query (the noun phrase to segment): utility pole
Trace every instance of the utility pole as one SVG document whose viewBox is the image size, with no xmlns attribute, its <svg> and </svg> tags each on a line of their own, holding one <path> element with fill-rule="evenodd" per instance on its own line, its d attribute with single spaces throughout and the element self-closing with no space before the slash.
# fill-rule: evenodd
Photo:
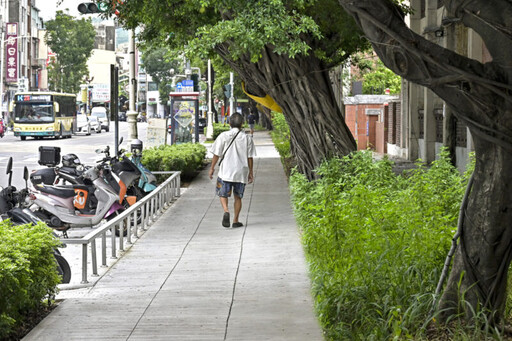
<svg viewBox="0 0 512 341">
<path fill-rule="evenodd" d="M 136 75 L 135 44 L 135 34 L 134 30 L 130 30 L 129 33 L 129 67 L 130 65 L 129 74 L 130 89 L 129 96 L 129 110 L 127 113 L 127 121 L 129 125 L 130 139 L 133 140 L 138 138 L 137 125 L 137 113 L 135 104 L 136 102 L 136 97 L 137 81 L 135 75 Z"/>
<path fill-rule="evenodd" d="M 208 68 L 207 72 L 208 76 L 208 113 L 207 127 L 206 136 L 207 140 L 212 140 L 213 138 L 213 126 L 212 97 L 212 76 L 211 61 L 212 60 L 208 59 Z"/>
<path fill-rule="evenodd" d="M 233 113 L 234 101 L 234 73 L 232 72 L 230 72 L 230 82 L 231 92 L 229 100 L 229 113 L 230 117 Z"/>
</svg>

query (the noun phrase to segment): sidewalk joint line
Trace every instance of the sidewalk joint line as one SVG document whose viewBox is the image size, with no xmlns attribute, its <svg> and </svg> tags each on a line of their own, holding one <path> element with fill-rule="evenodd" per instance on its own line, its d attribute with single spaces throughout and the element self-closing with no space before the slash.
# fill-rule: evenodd
<svg viewBox="0 0 512 341">
<path fill-rule="evenodd" d="M 248 205 L 247 214 L 244 226 L 244 231 L 242 235 L 241 241 L 241 245 L 237 267 L 233 287 L 231 300 L 226 321 L 224 339 L 222 340 L 226 341 L 228 332 L 229 322 L 235 298 L 236 289 L 238 276 L 240 269 L 240 267 L 243 251 L 244 242 L 247 229 L 248 222 L 250 209 L 252 202 L 254 191 L 254 184 L 257 178 L 255 175 L 249 202 Z M 255 173 L 256 175 L 260 164 L 260 162 L 258 159 Z"/>
<path fill-rule="evenodd" d="M 133 333 L 138 326 L 140 322 L 145 315 L 147 311 L 152 304 L 156 297 L 159 293 L 170 277 L 171 276 L 183 257 L 184 254 L 193 238 L 194 238 L 206 215 L 214 202 L 215 196 L 213 196 L 208 207 L 198 223 L 197 226 L 189 239 L 183 248 L 181 253 L 178 259 L 175 263 L 171 270 L 164 280 L 159 288 L 153 296 L 134 326 L 131 331 L 126 340 L 128 341 L 131 337 Z"/>
</svg>

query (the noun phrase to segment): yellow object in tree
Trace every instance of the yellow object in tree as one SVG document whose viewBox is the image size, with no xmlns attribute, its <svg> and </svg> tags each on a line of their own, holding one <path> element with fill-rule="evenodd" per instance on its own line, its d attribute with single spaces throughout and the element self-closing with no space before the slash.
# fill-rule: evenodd
<svg viewBox="0 0 512 341">
<path fill-rule="evenodd" d="M 245 85 L 243 81 L 242 83 L 242 89 L 245 94 L 258 103 L 272 110 L 277 112 L 282 113 L 282 110 L 280 106 L 268 95 L 264 97 L 260 97 L 247 93 L 245 89 Z"/>
</svg>

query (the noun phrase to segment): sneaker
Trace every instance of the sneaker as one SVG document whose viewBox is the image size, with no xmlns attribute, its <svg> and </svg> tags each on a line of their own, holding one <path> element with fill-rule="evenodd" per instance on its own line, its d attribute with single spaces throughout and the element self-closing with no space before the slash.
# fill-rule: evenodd
<svg viewBox="0 0 512 341">
<path fill-rule="evenodd" d="M 223 216 L 222 225 L 222 226 L 227 228 L 230 227 L 230 216 L 229 212 L 225 212 Z"/>
<path fill-rule="evenodd" d="M 235 222 L 237 223 L 233 223 L 232 226 L 234 228 L 243 227 L 243 223 L 239 222 Z"/>
</svg>

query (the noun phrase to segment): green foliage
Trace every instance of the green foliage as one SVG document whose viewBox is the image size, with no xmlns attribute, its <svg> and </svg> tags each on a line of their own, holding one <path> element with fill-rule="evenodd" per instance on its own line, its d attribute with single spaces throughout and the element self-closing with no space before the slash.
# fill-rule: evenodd
<svg viewBox="0 0 512 341">
<path fill-rule="evenodd" d="M 281 159 L 285 172 L 289 177 L 291 171 L 296 165 L 295 159 L 291 153 L 290 142 L 290 132 L 289 127 L 283 114 L 282 113 L 272 112 L 272 121 L 273 129 L 271 132 L 272 139 L 275 147 L 280 155 Z"/>
<path fill-rule="evenodd" d="M 287 158 L 291 156 L 290 143 L 290 132 L 289 127 L 282 113 L 272 112 L 272 121 L 273 129 L 271 132 L 272 139 L 274 143 L 275 147 L 282 158 Z"/>
<path fill-rule="evenodd" d="M 143 52 L 142 57 L 143 67 L 157 85 L 159 90 L 161 104 L 166 104 L 169 99 L 169 93 L 171 90 L 172 77 L 170 71 L 172 69 L 178 70 L 179 66 L 179 62 L 171 56 L 169 49 L 161 46 L 146 46 L 146 48 Z"/>
<path fill-rule="evenodd" d="M 326 161 L 316 170 L 320 178 L 311 183 L 302 175 L 295 172 L 290 179 L 290 184 L 297 221 L 303 230 L 303 241 L 310 266 L 317 311 L 328 340 L 371 340 L 414 339 L 420 337 L 424 323 L 430 321 L 435 288 L 457 224 L 458 210 L 467 179 L 460 175 L 450 163 L 446 152 L 428 169 L 419 167 L 403 176 L 394 175 L 390 160 L 373 162 L 371 152 L 357 152 L 343 158 Z"/>
<path fill-rule="evenodd" d="M 390 94 L 399 94 L 401 91 L 401 78 L 390 70 L 384 66 L 379 66 L 375 71 L 365 74 L 363 78 L 363 94 L 384 94 L 386 89 L 390 89 Z"/>
<path fill-rule="evenodd" d="M 206 147 L 201 144 L 186 143 L 184 144 L 164 145 L 144 150 L 141 162 L 151 171 L 182 171 L 181 177 L 187 179 L 195 176 L 196 172 L 202 168 L 204 159 L 206 155 Z"/>
<path fill-rule="evenodd" d="M 158 40 L 177 50 L 182 50 L 185 45 L 189 55 L 210 55 L 217 49 L 222 49 L 224 56 L 232 60 L 249 57 L 252 62 L 258 61 L 266 47 L 278 54 L 284 54 L 293 58 L 300 55 L 314 54 L 330 65 L 336 65 L 345 60 L 352 52 L 369 47 L 352 18 L 346 14 L 335 0 L 317 0 L 313 1 L 293 0 L 277 0 L 273 1 L 261 0 L 246 2 L 234 0 L 193 0 L 187 1 L 172 0 L 164 2 L 152 1 L 127 1 L 116 6 L 123 15 L 120 20 L 128 27 L 144 26 L 140 33 L 142 41 Z"/>
<path fill-rule="evenodd" d="M 390 89 L 390 94 L 399 94 L 401 91 L 401 77 L 395 74 L 382 63 L 383 62 L 374 55 L 362 54 L 356 54 L 352 60 L 352 64 L 357 67 L 358 72 L 355 72 L 352 76 L 352 81 L 362 81 L 364 94 L 384 94 L 386 89 Z"/>
<path fill-rule="evenodd" d="M 43 299 L 56 294 L 56 287 L 60 280 L 56 270 L 56 264 L 52 251 L 59 243 L 53 236 L 51 230 L 44 223 L 36 226 L 26 225 L 13 226 L 7 221 L 1 221 L 0 226 L 0 339 L 6 339 L 13 328 L 22 324 L 24 315 L 38 310 L 43 303 Z"/>
<path fill-rule="evenodd" d="M 51 90 L 72 93 L 77 93 L 80 89 L 80 84 L 83 83 L 84 77 L 88 76 L 87 61 L 91 54 L 94 47 L 94 41 L 96 33 L 90 19 L 83 19 L 77 20 L 61 11 L 57 11 L 55 19 L 50 20 L 45 24 L 46 28 L 45 40 L 52 51 L 56 54 L 56 58 L 53 58 L 48 67 L 49 71 L 49 86 Z"/>
<path fill-rule="evenodd" d="M 231 128 L 229 124 L 225 123 L 226 124 L 218 123 L 213 123 L 213 139 L 215 140 L 222 132 L 229 131 Z"/>
</svg>

